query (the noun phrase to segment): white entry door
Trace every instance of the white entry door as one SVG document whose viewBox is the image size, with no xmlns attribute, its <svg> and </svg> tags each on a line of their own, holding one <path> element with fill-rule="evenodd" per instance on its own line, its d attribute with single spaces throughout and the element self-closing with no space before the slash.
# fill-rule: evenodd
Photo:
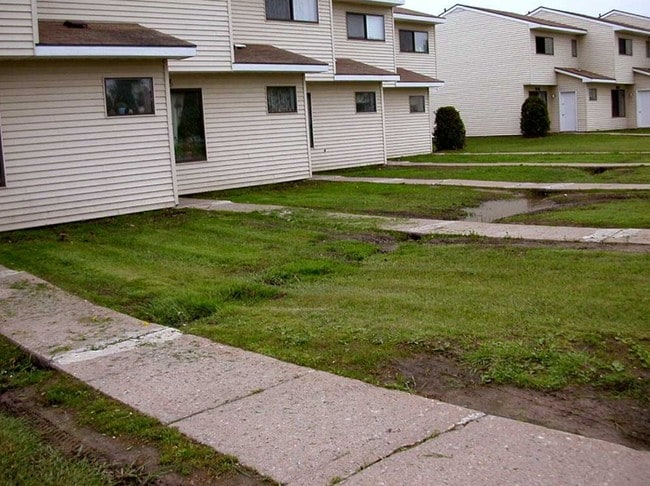
<svg viewBox="0 0 650 486">
<path fill-rule="evenodd" d="M 642 91 L 637 91 L 637 127 L 650 127 L 650 90 L 646 90 Z"/>
<path fill-rule="evenodd" d="M 577 113 L 576 92 L 560 92 L 560 131 L 577 131 Z"/>
</svg>

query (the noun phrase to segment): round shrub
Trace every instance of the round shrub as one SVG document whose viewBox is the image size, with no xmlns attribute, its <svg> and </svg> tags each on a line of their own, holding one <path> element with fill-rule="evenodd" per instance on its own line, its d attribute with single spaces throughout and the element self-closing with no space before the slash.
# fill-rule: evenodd
<svg viewBox="0 0 650 486">
<path fill-rule="evenodd" d="M 458 111 L 451 105 L 446 107 L 441 107 L 436 111 L 435 122 L 435 126 L 433 136 L 433 141 L 437 151 L 446 150 L 453 150 L 462 149 L 465 145 L 465 127 Z"/>
<path fill-rule="evenodd" d="M 540 97 L 530 96 L 524 102 L 521 109 L 521 119 L 520 123 L 521 133 L 526 137 L 542 137 L 547 135 L 550 129 L 550 120 L 546 103 Z"/>
</svg>

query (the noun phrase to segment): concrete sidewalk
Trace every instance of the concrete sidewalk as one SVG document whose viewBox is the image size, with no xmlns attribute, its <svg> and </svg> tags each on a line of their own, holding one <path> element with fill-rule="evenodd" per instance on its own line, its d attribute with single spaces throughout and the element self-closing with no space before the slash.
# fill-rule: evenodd
<svg viewBox="0 0 650 486">
<path fill-rule="evenodd" d="M 646 245 L 650 245 L 650 229 L 631 229 L 574 227 L 507 224 L 441 220 L 414 218 L 396 218 L 335 213 L 329 213 L 334 217 L 374 219 L 379 228 L 422 236 L 439 234 L 443 235 L 480 236 L 492 238 L 505 238 L 542 241 Z M 235 203 L 230 201 L 203 199 L 181 198 L 178 208 L 191 208 L 212 211 L 246 212 L 289 211 L 293 208 L 274 205 L 262 205 Z"/>
<path fill-rule="evenodd" d="M 495 181 L 455 179 L 420 179 L 398 178 L 368 177 L 324 176 L 313 175 L 311 180 L 320 181 L 343 182 L 359 182 L 383 184 L 408 185 L 449 186 L 454 186 L 497 189 L 534 190 L 558 192 L 563 191 L 582 191 L 605 190 L 615 191 L 632 190 L 650 190 L 650 184 L 636 184 L 572 183 L 545 183 L 523 182 Z"/>
</svg>

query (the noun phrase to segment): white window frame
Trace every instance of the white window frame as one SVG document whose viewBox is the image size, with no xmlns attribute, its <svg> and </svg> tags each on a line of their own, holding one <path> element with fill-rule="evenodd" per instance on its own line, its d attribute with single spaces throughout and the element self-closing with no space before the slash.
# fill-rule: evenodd
<svg viewBox="0 0 650 486">
<path fill-rule="evenodd" d="M 380 42 L 385 42 L 386 36 L 385 19 L 383 15 L 368 14 L 362 13 L 351 12 L 347 12 L 346 16 L 347 38 L 351 40 L 362 40 Z M 349 20 L 351 16 L 363 17 L 364 31 L 364 37 L 356 36 L 351 36 L 349 26 Z M 369 19 L 372 18 L 381 19 L 382 31 L 382 38 L 369 37 Z"/>
<path fill-rule="evenodd" d="M 596 88 L 589 88 L 588 93 L 588 97 L 589 101 L 597 101 L 598 99 L 598 89 Z"/>
<path fill-rule="evenodd" d="M 285 114 L 296 113 L 298 112 L 297 91 L 296 86 L 286 85 L 271 85 L 266 87 L 266 95 L 267 113 L 274 115 L 278 114 L 280 115 Z M 272 89 L 291 89 L 293 93 L 293 101 L 294 109 L 289 111 L 281 111 L 271 110 L 269 91 Z"/>
<path fill-rule="evenodd" d="M 151 117 L 156 115 L 155 90 L 155 83 L 153 77 L 149 76 L 117 76 L 115 77 L 111 76 L 109 77 L 104 77 L 103 80 L 104 100 L 105 108 L 104 113 L 107 118 L 114 119 L 112 118 L 119 119 L 120 118 L 137 116 L 142 117 Z M 109 111 L 108 100 L 107 83 L 112 80 L 134 80 L 132 81 L 150 80 L 151 88 L 151 107 L 152 111 L 149 113 L 122 113 L 110 114 Z"/>
<path fill-rule="evenodd" d="M 618 37 L 618 51 L 619 55 L 632 56 L 633 54 L 633 39 L 624 37 Z"/>
<path fill-rule="evenodd" d="M 319 7 L 318 0 L 282 0 L 287 2 L 289 7 L 290 14 L 290 18 L 281 18 L 269 17 L 267 5 L 268 0 L 265 0 L 265 12 L 267 20 L 278 21 L 296 22 L 315 23 L 319 23 Z M 311 2 L 315 3 L 315 13 L 316 15 L 314 19 L 304 19 L 296 18 L 296 4 L 302 1 L 303 2 Z"/>
<path fill-rule="evenodd" d="M 410 95 L 409 98 L 409 112 L 412 113 L 426 113 L 426 97 L 423 95 Z M 422 101 L 422 110 L 413 110 L 413 106 L 415 106 L 410 101 L 414 98 L 420 98 Z"/>
<path fill-rule="evenodd" d="M 206 162 L 208 159 L 208 149 L 206 131 L 205 114 L 204 103 L 203 88 L 170 88 L 170 100 L 173 99 L 172 95 L 174 91 L 198 91 L 200 95 L 201 107 L 201 114 L 203 121 L 203 138 L 205 155 L 204 159 L 189 160 L 181 161 L 176 160 L 176 164 L 184 164 L 198 162 Z M 174 150 L 176 146 L 176 140 L 174 137 Z M 174 109 L 172 101 L 172 118 Z"/>
<path fill-rule="evenodd" d="M 578 56 L 578 43 L 577 39 L 571 39 L 571 53 L 572 57 L 577 58 Z"/>
<path fill-rule="evenodd" d="M 545 36 L 535 36 L 535 46 L 536 54 L 547 55 L 554 55 L 554 38 Z M 543 39 L 544 47 L 540 52 L 538 39 Z"/>
<path fill-rule="evenodd" d="M 405 29 L 399 29 L 399 36 L 400 52 L 406 53 L 429 54 L 430 51 L 429 46 L 429 31 L 417 31 Z M 402 33 L 409 34 L 411 38 L 413 45 L 413 50 L 405 49 L 402 43 Z M 422 34 L 426 35 L 426 50 L 418 50 L 417 47 L 418 45 L 416 41 L 417 34 Z"/>
<path fill-rule="evenodd" d="M 355 107 L 356 113 L 378 113 L 377 104 L 377 95 L 375 91 L 355 91 Z M 372 100 L 373 107 L 372 105 L 373 110 L 359 110 L 359 103 L 356 97 L 360 94 L 372 94 Z"/>
</svg>

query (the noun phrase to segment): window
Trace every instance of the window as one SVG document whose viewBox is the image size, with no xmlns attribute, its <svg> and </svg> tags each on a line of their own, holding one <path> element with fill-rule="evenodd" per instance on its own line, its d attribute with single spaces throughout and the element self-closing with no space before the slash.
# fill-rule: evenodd
<svg viewBox="0 0 650 486">
<path fill-rule="evenodd" d="M 349 13 L 347 15 L 347 21 L 348 39 L 377 40 L 381 41 L 385 40 L 384 17 L 380 15 L 372 15 Z"/>
<path fill-rule="evenodd" d="M 537 36 L 535 39 L 536 49 L 536 53 L 539 54 L 554 55 L 554 43 L 552 37 L 545 37 Z"/>
<path fill-rule="evenodd" d="M 425 96 L 409 96 L 410 113 L 425 113 Z"/>
<path fill-rule="evenodd" d="M 611 91 L 612 97 L 612 117 L 626 117 L 625 102 L 625 89 L 615 89 Z"/>
<path fill-rule="evenodd" d="M 529 97 L 538 97 L 544 101 L 544 103 L 548 105 L 548 96 L 547 91 L 536 90 L 534 91 L 530 91 L 529 93 Z"/>
<path fill-rule="evenodd" d="M 589 101 L 597 101 L 598 99 L 598 92 L 597 88 L 589 88 L 588 97 L 589 95 Z"/>
<path fill-rule="evenodd" d="M 0 187 L 2 187 L 6 186 L 6 183 L 4 171 L 4 158 L 3 151 L 2 138 L 2 134 L 1 125 L 0 128 Z"/>
<path fill-rule="evenodd" d="M 632 51 L 632 39 L 623 38 L 619 38 L 618 40 L 619 44 L 619 54 L 622 55 L 627 55 L 631 56 L 633 52 Z"/>
<path fill-rule="evenodd" d="M 297 112 L 296 92 L 296 88 L 292 86 L 275 86 L 273 87 L 267 87 L 267 99 L 268 113 L 288 113 Z"/>
<path fill-rule="evenodd" d="M 649 58 L 650 58 L 650 40 L 646 40 L 646 57 Z"/>
<path fill-rule="evenodd" d="M 202 93 L 200 89 L 171 89 L 171 95 L 173 128 L 175 155 L 177 163 L 196 161 L 203 161 L 207 159 L 205 138 Z"/>
<path fill-rule="evenodd" d="M 376 103 L 376 96 L 375 92 L 355 92 L 356 104 L 356 113 L 369 112 L 377 112 Z"/>
<path fill-rule="evenodd" d="M 266 0 L 266 18 L 269 20 L 281 20 L 311 22 L 318 22 L 318 0 Z"/>
<path fill-rule="evenodd" d="M 576 39 L 572 39 L 571 42 L 571 53 L 572 57 L 578 57 L 578 43 Z"/>
<path fill-rule="evenodd" d="M 429 53 L 428 36 L 428 32 L 401 30 L 399 31 L 400 39 L 400 51 L 404 52 Z"/>
<path fill-rule="evenodd" d="M 154 106 L 153 78 L 105 78 L 106 111 L 108 116 L 151 115 L 155 113 Z"/>
</svg>

